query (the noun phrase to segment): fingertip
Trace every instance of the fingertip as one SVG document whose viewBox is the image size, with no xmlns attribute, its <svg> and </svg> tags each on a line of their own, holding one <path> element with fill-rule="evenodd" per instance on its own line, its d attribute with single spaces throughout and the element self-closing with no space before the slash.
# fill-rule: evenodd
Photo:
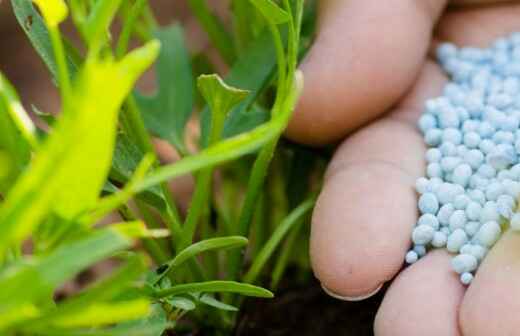
<svg viewBox="0 0 520 336">
<path fill-rule="evenodd" d="M 461 335 L 457 320 L 458 310 L 464 294 L 464 287 L 450 267 L 450 256 L 446 251 L 437 250 L 430 253 L 416 263 L 402 271 L 389 288 L 377 313 L 374 325 L 375 335 L 380 336 L 390 335 L 411 336 L 419 335 L 426 336 L 432 335 L 455 336 Z"/>
<path fill-rule="evenodd" d="M 314 45 L 301 66 L 306 78 L 306 84 L 293 118 L 287 130 L 287 136 L 293 140 L 313 145 L 319 145 L 337 141 L 356 128 L 383 113 L 399 99 L 413 83 L 423 63 L 430 39 L 432 26 L 444 5 L 445 0 L 431 0 L 420 2 L 395 0 L 382 2 L 377 0 L 349 1 L 327 0 L 320 7 L 318 35 Z"/>
</svg>

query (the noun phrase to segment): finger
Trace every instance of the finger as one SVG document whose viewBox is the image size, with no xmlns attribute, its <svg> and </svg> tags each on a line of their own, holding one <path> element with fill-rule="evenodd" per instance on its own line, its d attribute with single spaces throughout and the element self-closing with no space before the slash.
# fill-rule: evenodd
<svg viewBox="0 0 520 336">
<path fill-rule="evenodd" d="M 458 6 L 477 5 L 489 5 L 493 4 L 511 2 L 516 1 L 514 0 L 450 0 L 450 5 Z"/>
<path fill-rule="evenodd" d="M 345 298 L 366 295 L 394 276 L 401 266 L 406 251 L 409 247 L 410 232 L 416 220 L 416 195 L 413 188 L 416 178 L 424 174 L 424 144 L 415 127 L 415 121 L 420 113 L 420 107 L 423 95 L 436 96 L 446 81 L 438 66 L 431 63 L 425 67 L 415 88 L 398 112 L 359 131 L 344 142 L 337 151 L 329 167 L 322 192 L 318 200 L 313 216 L 311 238 L 311 256 L 314 271 L 317 277 L 329 291 Z"/>
<path fill-rule="evenodd" d="M 413 336 L 417 335 L 426 336 L 453 336 L 460 335 L 457 318 L 458 310 L 464 294 L 464 288 L 456 275 L 450 267 L 450 256 L 447 252 L 439 250 L 429 254 L 416 263 L 406 269 L 398 275 L 387 292 L 376 316 L 374 327 L 375 335 L 380 336 Z"/>
<path fill-rule="evenodd" d="M 520 12 L 520 3 L 506 3 L 490 7 L 480 8 L 475 7 L 449 11 L 442 18 L 439 23 L 435 33 L 435 38 L 444 41 L 450 41 L 461 46 L 471 46 L 486 47 L 494 40 L 499 37 L 507 35 L 520 29 L 520 23 L 518 19 Z"/>
<path fill-rule="evenodd" d="M 478 336 L 485 335 L 517 335 L 520 328 L 520 320 L 517 315 L 520 310 L 520 265 L 520 234 L 508 232 L 500 240 L 482 263 L 471 285 L 467 291 L 462 304 L 460 314 L 460 324 L 464 335 Z"/>
<path fill-rule="evenodd" d="M 311 144 L 321 144 L 339 140 L 349 132 L 386 111 L 391 106 L 409 89 L 419 72 L 430 41 L 432 27 L 445 4 L 446 0 L 426 0 L 422 1 L 392 0 L 383 1 L 377 0 L 350 1 L 340 0 L 322 0 L 320 4 L 318 35 L 313 47 L 302 66 L 305 77 L 305 88 L 297 109 L 286 134 L 294 140 Z"/>
</svg>

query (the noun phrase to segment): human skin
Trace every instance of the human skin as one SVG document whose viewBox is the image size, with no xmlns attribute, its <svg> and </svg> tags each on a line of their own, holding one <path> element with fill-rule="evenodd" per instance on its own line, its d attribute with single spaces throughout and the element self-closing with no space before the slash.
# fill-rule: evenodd
<svg viewBox="0 0 520 336">
<path fill-rule="evenodd" d="M 425 100 L 439 95 L 448 78 L 429 56 L 438 41 L 449 41 L 459 45 L 486 46 L 496 38 L 520 30 L 520 3 L 484 0 L 474 1 L 463 0 L 449 6 L 445 0 L 320 0 L 319 5 L 318 35 L 314 46 L 301 66 L 305 76 L 305 89 L 287 133 L 291 139 L 314 146 L 342 141 L 327 171 L 323 189 L 313 215 L 310 253 L 315 274 L 329 293 L 342 299 L 357 299 L 371 294 L 383 284 L 393 279 L 377 315 L 374 328 L 376 335 L 447 335 L 479 336 L 484 335 L 515 335 L 520 328 L 520 319 L 516 318 L 520 307 L 520 235 L 507 232 L 485 259 L 470 286 L 465 288 L 450 268 L 450 255 L 440 250 L 429 254 L 418 262 L 402 270 L 403 259 L 410 243 L 410 233 L 417 219 L 417 197 L 413 188 L 416 178 L 423 175 L 425 145 L 415 125 Z"/>
</svg>

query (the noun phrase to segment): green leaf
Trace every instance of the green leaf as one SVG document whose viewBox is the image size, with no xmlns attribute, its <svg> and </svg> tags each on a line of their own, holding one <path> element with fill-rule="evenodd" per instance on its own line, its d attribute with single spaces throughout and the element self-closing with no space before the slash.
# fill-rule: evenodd
<svg viewBox="0 0 520 336">
<path fill-rule="evenodd" d="M 147 128 L 157 136 L 169 142 L 181 151 L 185 151 L 184 136 L 185 127 L 192 113 L 194 97 L 192 72 L 189 53 L 185 45 L 182 28 L 178 24 L 159 30 L 156 35 L 161 42 L 162 48 L 156 65 L 157 85 L 158 89 L 156 94 L 152 97 L 136 96 L 137 101 Z"/>
<path fill-rule="evenodd" d="M 191 283 L 178 285 L 165 289 L 156 291 L 153 295 L 156 298 L 160 298 L 195 292 L 213 293 L 216 292 L 226 292 L 235 293 L 247 296 L 266 298 L 270 298 L 274 297 L 273 293 L 263 288 L 247 284 L 230 281 L 209 281 L 207 282 Z"/>
<path fill-rule="evenodd" d="M 213 45 L 219 52 L 222 57 L 227 64 L 232 64 L 235 58 L 233 40 L 229 33 L 227 31 L 225 26 L 217 15 L 213 14 L 207 4 L 206 0 L 188 0 L 188 4 L 192 12 L 208 35 L 209 39 Z"/>
<path fill-rule="evenodd" d="M 197 83 L 201 93 L 210 108 L 211 114 L 211 125 L 209 139 L 209 145 L 217 142 L 221 135 L 224 125 L 224 121 L 227 115 L 230 111 L 233 108 L 247 97 L 248 91 L 235 88 L 228 85 L 216 74 L 204 75 L 199 76 Z"/>
<path fill-rule="evenodd" d="M 139 164 L 144 158 L 144 154 L 134 142 L 124 133 L 120 133 L 117 137 L 112 164 L 112 168 L 110 172 L 110 178 L 122 184 L 127 183 L 131 180 L 133 173 L 137 168 Z M 160 189 L 157 185 L 144 191 L 137 196 L 139 198 L 156 208 L 163 209 L 165 208 L 165 203 Z"/>
<path fill-rule="evenodd" d="M 11 0 L 14 13 L 20 26 L 24 31 L 35 49 L 51 73 L 55 81 L 58 77 L 58 72 L 53 50 L 48 30 L 44 23 L 42 18 L 33 5 L 31 0 Z M 67 61 L 70 73 L 73 73 L 77 71 L 77 67 L 73 59 L 67 56 Z"/>
<path fill-rule="evenodd" d="M 0 312 L 5 312 L 18 307 L 23 304 L 38 301 L 57 288 L 61 284 L 89 266 L 109 256 L 115 252 L 130 246 L 131 241 L 128 237 L 116 230 L 110 228 L 97 231 L 80 240 L 70 243 L 64 244 L 47 256 L 17 264 L 3 271 L 0 276 Z"/>
<path fill-rule="evenodd" d="M 225 78 L 225 82 L 232 86 L 242 88 L 251 92 L 243 102 L 233 109 L 226 120 L 224 128 L 224 137 L 228 137 L 239 134 L 244 131 L 248 131 L 259 125 L 269 117 L 268 113 L 259 117 L 258 113 L 249 108 L 268 83 L 274 72 L 276 65 L 276 61 L 275 50 L 269 33 L 265 31 L 254 41 L 233 66 Z M 210 131 L 211 115 L 208 107 L 202 113 L 200 124 L 201 130 L 201 140 L 203 145 L 207 147 Z"/>
<path fill-rule="evenodd" d="M 144 299 L 138 299 L 134 300 L 106 303 L 93 303 L 81 311 L 81 314 L 77 314 L 61 317 L 54 319 L 53 324 L 58 327 L 93 327 L 111 324 L 118 322 L 132 320 L 142 317 L 148 314 L 150 309 L 149 301 Z"/>
<path fill-rule="evenodd" d="M 214 238 L 201 241 L 191 245 L 176 255 L 174 259 L 167 263 L 167 268 L 153 281 L 156 283 L 169 273 L 173 271 L 185 262 L 199 254 L 210 251 L 215 250 L 235 248 L 241 247 L 247 245 L 248 241 L 246 238 L 237 236 L 230 237 Z"/>
<path fill-rule="evenodd" d="M 20 177 L 0 208 L 0 257 L 8 245 L 21 242 L 38 224 L 49 211 L 53 210 L 65 219 L 73 218 L 86 209 L 92 208 L 96 203 L 110 167 L 116 134 L 117 120 L 117 113 L 123 100 L 127 95 L 140 74 L 152 63 L 157 54 L 159 46 L 157 42 L 150 43 L 126 56 L 121 62 L 115 63 L 108 61 L 101 62 L 93 60 L 86 61 L 85 67 L 79 74 L 72 93 L 73 106 L 65 106 L 66 111 L 38 153 L 29 170 Z"/>
<path fill-rule="evenodd" d="M 249 0 L 252 4 L 256 6 L 258 10 L 262 13 L 265 18 L 275 24 L 282 24 L 288 21 L 290 17 L 288 13 L 277 5 L 276 3 L 271 0 Z"/>
<path fill-rule="evenodd" d="M 144 178 L 142 182 L 135 186 L 135 192 L 139 192 L 169 179 L 188 173 L 229 161 L 256 150 L 270 141 L 277 138 L 281 134 L 288 124 L 289 120 L 303 86 L 303 74 L 300 72 L 296 72 L 293 88 L 280 109 L 281 113 L 275 115 L 269 122 L 262 125 L 249 132 L 241 134 L 229 139 L 222 141 L 203 150 L 196 155 L 186 157 L 170 165 L 161 166 Z"/>
<path fill-rule="evenodd" d="M 12 185 L 20 173 L 24 170 L 30 159 L 31 151 L 31 141 L 35 144 L 34 131 L 34 126 L 23 109 L 13 89 L 0 72 L 0 148 L 3 157 L 10 165 L 4 166 L 5 170 L 4 175 L 0 180 L 0 192 L 5 193 Z"/>
<path fill-rule="evenodd" d="M 177 297 L 172 297 L 167 299 L 167 302 L 173 306 L 173 307 L 187 311 L 190 311 L 195 309 L 196 307 L 195 303 L 191 300 L 187 298 L 179 296 Z"/>
<path fill-rule="evenodd" d="M 23 107 L 13 87 L 4 76 L 0 72 L 0 104 L 3 104 L 12 121 L 15 124 L 18 131 L 28 144 L 33 147 L 37 147 L 37 141 L 35 137 L 36 128 L 29 116 Z"/>
<path fill-rule="evenodd" d="M 202 294 L 199 299 L 199 301 L 207 305 L 217 309 L 226 311 L 230 311 L 235 312 L 233 311 L 238 311 L 238 308 L 231 305 L 229 305 L 220 301 L 216 299 L 212 295 L 208 294 Z"/>
</svg>

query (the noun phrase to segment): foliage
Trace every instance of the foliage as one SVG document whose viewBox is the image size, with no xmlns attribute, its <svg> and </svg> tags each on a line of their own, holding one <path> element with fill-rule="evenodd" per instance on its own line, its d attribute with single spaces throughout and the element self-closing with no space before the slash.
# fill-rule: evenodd
<svg viewBox="0 0 520 336">
<path fill-rule="evenodd" d="M 196 55 L 190 55 L 180 23 L 159 27 L 147 0 L 61 0 L 45 1 L 11 0 L 13 12 L 61 92 L 61 112 L 56 116 L 27 114 L 10 82 L 0 73 L 0 288 L 0 335 L 161 335 L 170 330 L 211 328 L 214 334 L 226 333 L 232 328 L 243 296 L 270 298 L 274 293 L 262 287 L 270 278 L 274 290 L 290 261 L 301 261 L 306 224 L 323 168 L 323 158 L 307 149 L 279 140 L 293 111 L 304 81 L 296 67 L 310 37 L 313 17 L 312 1 L 305 6 L 302 0 L 267 0 L 233 1 L 231 32 L 205 0 L 189 1 L 189 6 L 230 70 L 221 78 L 217 73 L 196 76 Z M 114 265 L 110 273 L 62 299 L 57 294 L 81 272 L 109 260 Z M 196 181 L 189 209 L 181 212 L 167 181 L 191 173 Z M 162 165 L 157 159 L 151 136 L 165 139 L 182 157 L 176 162 Z M 136 80 L 155 63 L 156 93 L 148 97 L 135 90 Z M 190 149 L 187 125 L 198 120 L 201 132 L 197 150 Z M 72 43 L 59 27 L 70 16 L 82 44 Z M 124 221 L 103 226 L 95 224 L 110 212 L 118 212 Z M 122 31 L 116 36 L 110 32 L 115 21 L 121 21 Z M 140 41 L 140 46 L 128 52 L 130 40 Z M 197 101 L 196 88 L 207 106 Z M 49 128 L 37 128 L 44 122 Z"/>
</svg>

